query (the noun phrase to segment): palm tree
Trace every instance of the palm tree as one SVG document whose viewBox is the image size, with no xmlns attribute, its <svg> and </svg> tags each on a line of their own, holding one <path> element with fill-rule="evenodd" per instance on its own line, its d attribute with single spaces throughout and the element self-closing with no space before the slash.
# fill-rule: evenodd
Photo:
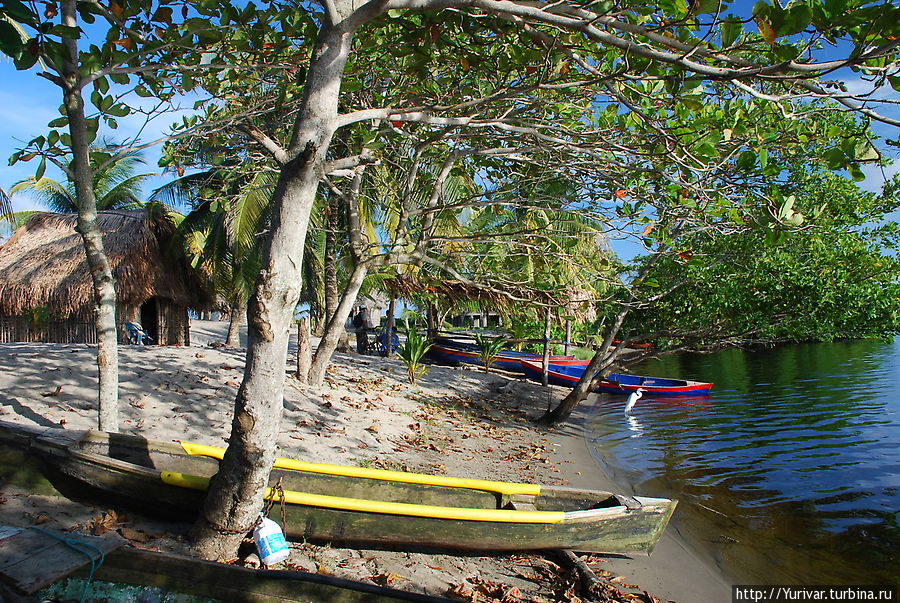
<svg viewBox="0 0 900 603">
<path fill-rule="evenodd" d="M 154 191 L 149 199 L 171 205 L 186 205 L 192 208 L 179 225 L 178 232 L 195 268 L 199 268 L 210 276 L 217 295 L 228 303 L 230 310 L 230 323 L 225 345 L 229 347 L 239 347 L 239 326 L 259 270 L 261 245 L 259 234 L 264 230 L 269 218 L 269 201 L 275 181 L 275 173 L 262 171 L 247 175 L 227 168 L 214 168 L 182 177 Z"/>
<path fill-rule="evenodd" d="M 129 151 L 100 169 L 93 169 L 93 186 L 97 200 L 97 211 L 140 209 L 143 205 L 141 198 L 141 185 L 154 174 L 149 173 L 139 174 L 135 173 L 140 165 L 144 164 L 143 155 L 138 151 Z M 60 213 L 78 213 L 74 185 L 70 182 L 64 184 L 45 176 L 38 179 L 32 176 L 15 184 L 10 190 L 10 194 L 24 192 L 52 211 Z M 103 164 L 116 149 L 114 145 L 108 144 L 103 147 L 92 149 L 91 155 L 92 167 Z"/>
</svg>

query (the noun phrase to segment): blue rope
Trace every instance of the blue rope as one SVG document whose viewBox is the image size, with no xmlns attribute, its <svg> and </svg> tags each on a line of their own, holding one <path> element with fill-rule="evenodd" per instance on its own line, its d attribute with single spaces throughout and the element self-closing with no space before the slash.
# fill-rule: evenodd
<svg viewBox="0 0 900 603">
<path fill-rule="evenodd" d="M 61 537 L 41 528 L 30 526 L 27 528 L 36 531 L 52 538 L 62 543 L 73 550 L 87 557 L 90 563 L 90 570 L 86 581 L 83 587 L 80 599 L 80 603 L 84 603 L 87 599 L 87 595 L 91 586 L 94 573 L 105 562 L 105 553 L 95 545 L 74 539 Z M 92 554 L 78 547 L 82 547 L 94 551 L 99 554 L 99 559 L 95 560 Z"/>
</svg>

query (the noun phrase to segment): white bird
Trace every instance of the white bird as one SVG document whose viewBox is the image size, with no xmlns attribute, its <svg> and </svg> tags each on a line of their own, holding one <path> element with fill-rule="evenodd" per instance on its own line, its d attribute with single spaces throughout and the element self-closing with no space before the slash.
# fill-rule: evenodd
<svg viewBox="0 0 900 603">
<path fill-rule="evenodd" d="M 636 403 L 642 396 L 643 390 L 642 388 L 638 388 L 633 392 L 628 397 L 624 411 L 625 414 L 629 414 L 632 409 Z"/>
</svg>

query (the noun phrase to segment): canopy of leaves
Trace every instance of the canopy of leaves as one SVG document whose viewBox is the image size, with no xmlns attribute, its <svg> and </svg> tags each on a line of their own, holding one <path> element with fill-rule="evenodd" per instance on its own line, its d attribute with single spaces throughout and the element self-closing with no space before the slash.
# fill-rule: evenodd
<svg viewBox="0 0 900 603">
<path fill-rule="evenodd" d="M 652 274 L 661 287 L 676 287 L 672 293 L 653 307 L 633 314 L 628 327 L 632 332 L 661 331 L 670 333 L 669 343 L 679 343 L 678 333 L 700 334 L 699 344 L 721 344 L 724 340 L 744 343 L 788 341 L 827 341 L 842 338 L 892 335 L 900 331 L 900 260 L 895 256 L 900 237 L 896 223 L 881 224 L 884 214 L 900 207 L 900 199 L 894 196 L 877 196 L 861 190 L 842 177 L 818 172 L 795 173 L 789 190 L 795 195 L 797 210 L 817 214 L 815 225 L 788 231 L 780 224 L 770 224 L 768 232 L 779 232 L 776 245 L 763 229 L 736 235 L 703 234 L 686 239 L 680 253 L 658 263 Z"/>
</svg>

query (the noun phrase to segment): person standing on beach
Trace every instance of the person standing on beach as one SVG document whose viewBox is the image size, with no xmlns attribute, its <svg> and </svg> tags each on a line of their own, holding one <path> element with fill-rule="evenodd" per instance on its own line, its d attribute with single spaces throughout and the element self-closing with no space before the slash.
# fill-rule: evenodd
<svg viewBox="0 0 900 603">
<path fill-rule="evenodd" d="M 364 355 L 368 353 L 368 342 L 369 314 L 365 305 L 360 305 L 359 310 L 353 318 L 352 324 L 356 330 L 357 352 Z"/>
</svg>

